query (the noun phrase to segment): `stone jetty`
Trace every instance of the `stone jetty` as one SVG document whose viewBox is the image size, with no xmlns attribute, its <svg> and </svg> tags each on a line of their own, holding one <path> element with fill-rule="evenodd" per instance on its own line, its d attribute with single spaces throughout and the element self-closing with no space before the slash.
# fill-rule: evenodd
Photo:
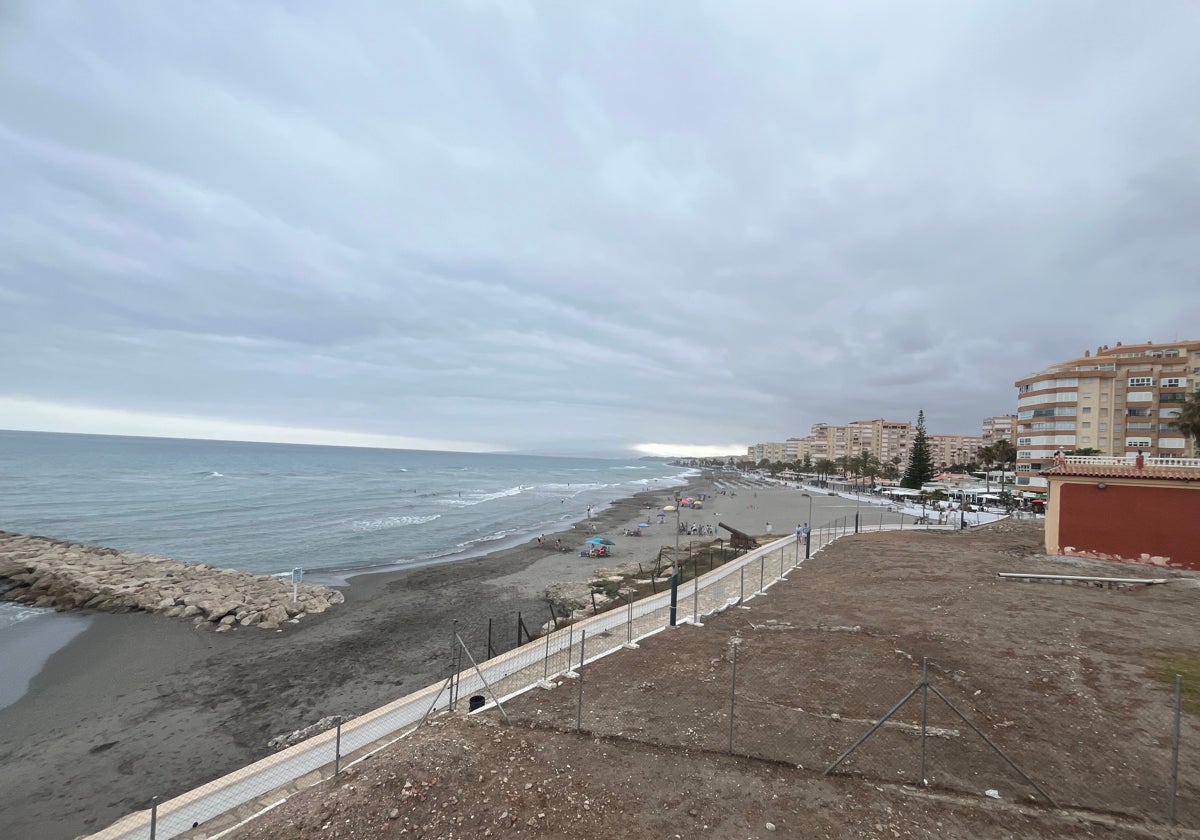
<svg viewBox="0 0 1200 840">
<path fill-rule="evenodd" d="M 251 626 L 277 630 L 281 624 L 298 622 L 303 616 L 321 613 L 345 599 L 340 591 L 320 585 L 301 584 L 295 602 L 291 580 L 174 560 L 170 558 L 0 531 L 0 599 L 60 610 L 93 609 L 113 613 L 144 611 L 187 620 L 222 631 Z"/>
</svg>

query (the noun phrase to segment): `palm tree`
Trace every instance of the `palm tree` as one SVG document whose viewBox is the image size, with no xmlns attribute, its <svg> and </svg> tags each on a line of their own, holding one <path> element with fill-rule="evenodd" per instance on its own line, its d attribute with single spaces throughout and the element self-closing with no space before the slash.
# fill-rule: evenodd
<svg viewBox="0 0 1200 840">
<path fill-rule="evenodd" d="M 1197 447 L 1200 443 L 1200 388 L 1181 404 L 1175 419 L 1171 421 L 1171 425 L 1181 431 L 1186 438 L 1191 438 L 1193 455 L 1196 454 Z"/>
<path fill-rule="evenodd" d="M 1003 497 L 1004 491 L 1004 484 L 1005 472 L 1009 463 L 1015 461 L 1017 455 L 1016 450 L 1010 440 L 1001 438 L 992 445 L 992 455 L 997 463 L 1001 465 L 1002 472 L 1001 479 L 1001 494 Z"/>
<path fill-rule="evenodd" d="M 822 458 L 816 462 L 815 467 L 817 474 L 827 481 L 835 466 L 833 462 L 826 458 Z"/>
<path fill-rule="evenodd" d="M 978 451 L 977 458 L 984 465 L 985 475 L 986 492 L 990 494 L 990 467 L 996 460 L 995 453 L 995 449 L 993 445 L 982 446 Z"/>
</svg>

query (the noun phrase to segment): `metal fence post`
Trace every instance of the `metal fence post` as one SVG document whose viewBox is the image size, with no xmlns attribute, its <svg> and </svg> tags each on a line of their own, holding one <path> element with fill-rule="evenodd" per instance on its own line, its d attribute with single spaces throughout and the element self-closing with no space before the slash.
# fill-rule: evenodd
<svg viewBox="0 0 1200 840">
<path fill-rule="evenodd" d="M 698 604 L 699 582 L 699 577 L 694 575 L 693 582 L 693 625 L 698 625 Z"/>
<path fill-rule="evenodd" d="M 583 694 L 583 684 L 584 680 L 583 671 L 584 650 L 586 638 L 586 630 L 581 630 L 581 651 L 580 668 L 578 676 L 577 726 L 577 731 L 581 730 Z"/>
<path fill-rule="evenodd" d="M 731 684 L 730 707 L 729 742 L 729 752 L 733 754 L 735 703 L 736 691 L 737 650 L 738 645 L 736 642 L 731 645 L 732 649 L 732 667 Z"/>
<path fill-rule="evenodd" d="M 448 701 L 448 707 L 450 711 L 454 711 L 455 703 L 455 679 L 457 672 L 456 667 L 458 653 L 458 649 L 456 644 L 457 638 L 457 618 L 452 621 L 452 632 L 450 670 L 450 679 Z"/>
<path fill-rule="evenodd" d="M 567 660 L 566 667 L 568 672 L 570 672 L 572 663 L 571 661 L 572 657 L 573 639 L 573 625 L 568 625 L 568 634 Z"/>
<path fill-rule="evenodd" d="M 627 644 L 632 644 L 632 632 L 633 612 L 633 608 L 632 595 L 627 596 L 628 600 L 627 625 Z"/>
<path fill-rule="evenodd" d="M 781 547 L 779 556 L 780 566 L 779 579 L 782 580 L 784 575 L 784 549 L 785 548 Z"/>
<path fill-rule="evenodd" d="M 1171 778 L 1171 786 L 1169 802 L 1169 820 L 1172 825 L 1176 824 L 1176 800 L 1178 777 L 1178 763 L 1181 732 L 1181 709 L 1182 687 L 1182 674 L 1176 674 L 1175 681 L 1175 696 L 1174 727 L 1172 753 Z"/>
<path fill-rule="evenodd" d="M 760 557 L 760 582 L 759 593 L 764 592 L 765 572 L 765 554 Z"/>
<path fill-rule="evenodd" d="M 928 687 L 927 658 L 923 657 L 922 664 L 922 708 L 920 746 L 920 763 L 918 779 L 918 786 L 926 786 L 926 775 L 925 771 L 926 753 L 927 723 Z"/>
<path fill-rule="evenodd" d="M 543 677 L 544 681 L 548 681 L 548 663 L 550 652 L 550 638 L 553 632 L 547 629 L 545 640 L 544 667 L 544 673 Z"/>
<path fill-rule="evenodd" d="M 340 716 L 337 723 L 335 742 L 335 776 L 340 773 L 340 764 L 341 754 L 340 749 L 341 739 L 342 721 Z"/>
<path fill-rule="evenodd" d="M 744 591 L 744 586 L 745 568 L 743 565 L 738 572 L 740 572 L 739 595 L 739 604 L 743 604 L 745 600 Z"/>
<path fill-rule="evenodd" d="M 156 795 L 152 800 L 151 814 L 150 819 L 150 840 L 156 840 L 157 811 L 158 803 L 158 798 Z"/>
</svg>

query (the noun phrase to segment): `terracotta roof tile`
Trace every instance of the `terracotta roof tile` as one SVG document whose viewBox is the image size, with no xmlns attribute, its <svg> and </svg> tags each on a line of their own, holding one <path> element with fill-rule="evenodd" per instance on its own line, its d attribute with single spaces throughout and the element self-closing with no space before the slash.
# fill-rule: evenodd
<svg viewBox="0 0 1200 840">
<path fill-rule="evenodd" d="M 1200 468 L 1181 466 L 1155 466 L 1147 465 L 1140 469 L 1134 464 L 1109 465 L 1101 464 L 1067 464 L 1058 464 L 1052 469 L 1040 472 L 1041 476 L 1054 477 L 1071 476 L 1101 478 L 1143 478 L 1163 480 L 1200 481 Z"/>
</svg>

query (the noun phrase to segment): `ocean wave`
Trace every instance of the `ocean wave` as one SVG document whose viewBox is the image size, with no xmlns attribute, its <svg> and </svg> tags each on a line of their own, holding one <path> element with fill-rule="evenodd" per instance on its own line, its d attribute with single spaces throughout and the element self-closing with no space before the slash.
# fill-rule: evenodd
<svg viewBox="0 0 1200 840">
<path fill-rule="evenodd" d="M 501 540 L 522 532 L 523 529 L 515 528 L 510 529 L 504 529 L 470 540 L 457 543 L 456 548 L 460 550 L 469 548 L 475 545 Z"/>
<path fill-rule="evenodd" d="M 497 499 L 514 496 L 532 488 L 525 485 L 520 485 L 492 493 L 470 493 L 465 496 L 457 498 L 444 498 L 439 500 L 439 504 L 461 507 L 473 506 Z"/>
<path fill-rule="evenodd" d="M 23 621 L 41 616 L 52 615 L 54 611 L 47 608 L 38 608 L 10 602 L 0 604 L 0 630 L 11 626 Z"/>
<path fill-rule="evenodd" d="M 649 468 L 644 465 L 624 465 L 622 466 L 615 467 L 612 469 L 621 470 L 644 470 Z"/>
<path fill-rule="evenodd" d="M 203 477 L 210 478 L 225 477 L 224 474 L 217 471 L 209 470 L 205 470 L 197 472 L 196 474 Z"/>
<path fill-rule="evenodd" d="M 359 520 L 351 523 L 352 529 L 358 531 L 371 531 L 423 524 L 440 518 L 441 514 L 415 516 L 410 515 L 402 516 L 392 516 L 369 520 Z"/>
</svg>

